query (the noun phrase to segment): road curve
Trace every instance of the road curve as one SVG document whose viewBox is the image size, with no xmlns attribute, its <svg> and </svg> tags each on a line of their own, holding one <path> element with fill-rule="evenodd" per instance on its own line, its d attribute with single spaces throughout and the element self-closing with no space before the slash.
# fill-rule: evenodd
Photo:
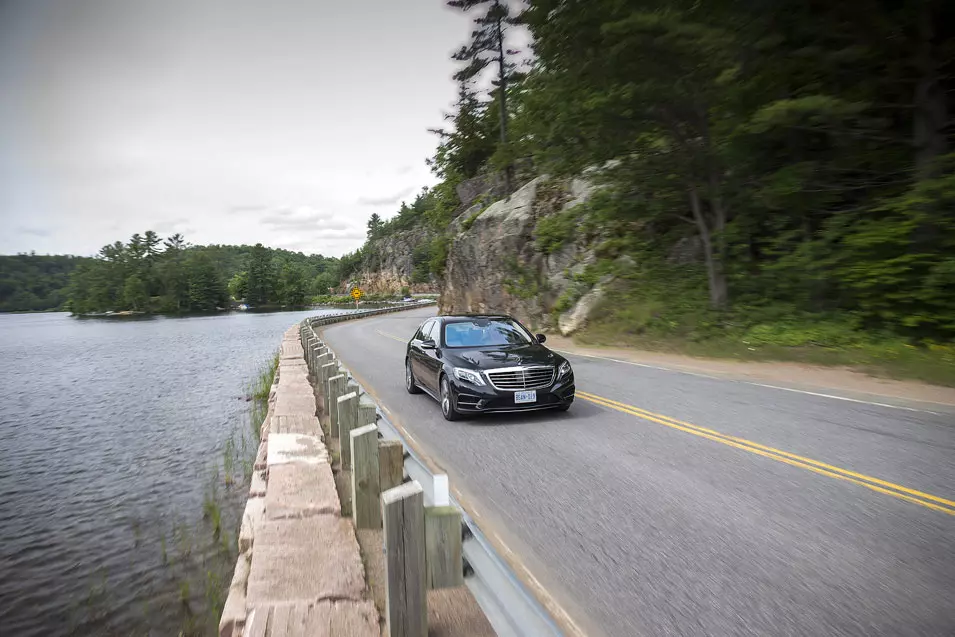
<svg viewBox="0 0 955 637">
<path fill-rule="evenodd" d="M 423 450 L 448 473 L 479 523 L 508 547 L 586 634 L 631 637 L 639 635 L 955 635 L 955 416 L 847 401 L 571 354 L 579 395 L 570 412 L 491 416 L 451 423 L 444 421 L 437 404 L 425 395 L 408 396 L 403 386 L 404 343 L 433 308 L 340 324 L 325 329 L 325 340 Z"/>
</svg>

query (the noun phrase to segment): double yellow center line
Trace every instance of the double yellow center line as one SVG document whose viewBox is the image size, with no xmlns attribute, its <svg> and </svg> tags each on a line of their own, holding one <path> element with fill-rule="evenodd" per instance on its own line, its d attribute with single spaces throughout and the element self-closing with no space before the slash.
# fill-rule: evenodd
<svg viewBox="0 0 955 637">
<path fill-rule="evenodd" d="M 949 500 L 869 476 L 814 460 L 741 438 L 725 434 L 620 402 L 578 390 L 576 396 L 592 403 L 739 449 L 832 478 L 847 481 L 881 493 L 905 500 L 935 510 L 955 516 L 955 501 Z"/>
<path fill-rule="evenodd" d="M 729 435 L 653 412 L 631 405 L 578 390 L 576 396 L 592 403 L 716 442 L 822 475 L 856 484 L 880 493 L 911 502 L 938 511 L 955 516 L 955 501 L 949 500 L 863 474 L 838 467 L 741 438 Z M 401 342 L 405 340 L 391 334 L 376 330 L 379 335 Z"/>
</svg>

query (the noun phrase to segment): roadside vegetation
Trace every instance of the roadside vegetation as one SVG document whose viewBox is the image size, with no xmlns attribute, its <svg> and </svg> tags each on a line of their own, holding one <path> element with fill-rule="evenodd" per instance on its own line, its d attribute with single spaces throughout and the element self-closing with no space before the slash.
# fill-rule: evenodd
<svg viewBox="0 0 955 637">
<path fill-rule="evenodd" d="M 558 314 L 569 309 L 599 282 L 611 291 L 581 339 L 697 354 L 849 365 L 877 373 L 947 384 L 955 383 L 955 152 L 955 103 L 949 98 L 955 89 L 955 5 L 936 1 L 887 4 L 831 3 L 808 11 L 800 1 L 738 4 L 647 0 L 530 0 L 520 17 L 499 0 L 467 0 L 448 3 L 479 18 L 474 35 L 453 57 L 460 62 L 458 98 L 430 165 L 442 182 L 401 207 L 398 217 L 369 227 L 369 243 L 342 262 L 348 268 L 375 250 L 374 238 L 421 225 L 447 241 L 451 219 L 461 217 L 460 230 L 467 231 L 477 217 L 455 193 L 479 180 L 492 199 L 502 198 L 532 178 L 548 174 L 548 186 L 585 174 L 602 189 L 588 204 L 559 213 L 562 198 L 539 212 L 533 240 L 537 251 L 548 256 L 570 245 L 592 251 L 597 259 L 548 310 Z M 518 21 L 531 31 L 534 51 L 517 51 L 495 39 Z M 536 272 L 522 272 L 521 293 L 548 291 Z M 440 278 L 444 264 L 434 263 L 428 274 Z"/>
</svg>

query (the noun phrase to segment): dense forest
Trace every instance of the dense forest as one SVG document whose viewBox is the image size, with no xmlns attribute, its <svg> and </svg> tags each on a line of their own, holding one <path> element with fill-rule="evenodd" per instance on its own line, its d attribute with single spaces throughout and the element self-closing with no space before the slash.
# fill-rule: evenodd
<svg viewBox="0 0 955 637">
<path fill-rule="evenodd" d="M 133 235 L 127 243 L 117 242 L 104 246 L 95 258 L 25 255 L 0 257 L 0 311 L 67 309 L 76 314 L 128 310 L 144 312 L 179 313 L 209 311 L 230 306 L 231 300 L 242 300 L 253 306 L 302 306 L 316 296 L 327 295 L 338 283 L 338 259 L 269 248 L 262 246 L 190 245 L 178 233 L 164 240 L 152 231 Z"/>
<path fill-rule="evenodd" d="M 67 301 L 70 276 L 77 266 L 90 259 L 82 257 L 54 255 L 17 254 L 19 255 L 0 255 L 0 312 L 13 312 L 38 311 L 63 308 Z"/>
<path fill-rule="evenodd" d="M 369 239 L 415 224 L 428 224 L 440 237 L 418 248 L 426 273 L 440 277 L 449 221 L 462 210 L 454 187 L 479 175 L 502 185 L 495 196 L 505 196 L 534 176 L 589 176 L 605 186 L 594 200 L 565 214 L 541 217 L 534 240 L 544 252 L 587 232 L 597 238 L 598 270 L 611 270 L 624 254 L 636 265 L 620 276 L 629 283 L 610 311 L 628 311 L 631 324 L 695 338 L 760 325 L 768 338 L 779 324 L 831 331 L 821 341 L 877 334 L 917 341 L 950 341 L 955 335 L 955 156 L 952 152 L 955 78 L 955 4 L 941 0 L 849 0 L 838 3 L 800 0 L 531 0 L 518 12 L 500 0 L 453 0 L 447 4 L 476 18 L 474 33 L 453 58 L 460 62 L 458 99 L 430 165 L 441 181 L 388 221 L 369 221 Z M 507 30 L 520 23 L 532 33 L 532 52 L 508 49 Z M 341 261 L 346 274 L 368 259 L 374 240 Z M 673 263 L 673 250 L 689 241 L 699 256 L 691 263 Z M 529 60 L 529 71 L 519 72 L 516 62 Z"/>
</svg>

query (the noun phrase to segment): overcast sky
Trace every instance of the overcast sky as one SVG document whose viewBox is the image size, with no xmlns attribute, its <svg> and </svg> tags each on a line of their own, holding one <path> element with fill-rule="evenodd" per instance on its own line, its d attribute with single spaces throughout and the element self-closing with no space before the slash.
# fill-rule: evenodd
<svg viewBox="0 0 955 637">
<path fill-rule="evenodd" d="M 0 0 L 0 254 L 19 252 L 93 254 L 103 245 L 151 229 L 164 236 L 181 231 L 190 243 L 253 243 L 336 256 L 361 246 L 370 213 L 391 217 L 400 203 L 434 180 L 423 160 L 432 154 L 437 140 L 425 129 L 443 125 L 442 112 L 449 109 L 455 94 L 450 53 L 464 42 L 471 29 L 469 19 L 435 0 Z"/>
</svg>

